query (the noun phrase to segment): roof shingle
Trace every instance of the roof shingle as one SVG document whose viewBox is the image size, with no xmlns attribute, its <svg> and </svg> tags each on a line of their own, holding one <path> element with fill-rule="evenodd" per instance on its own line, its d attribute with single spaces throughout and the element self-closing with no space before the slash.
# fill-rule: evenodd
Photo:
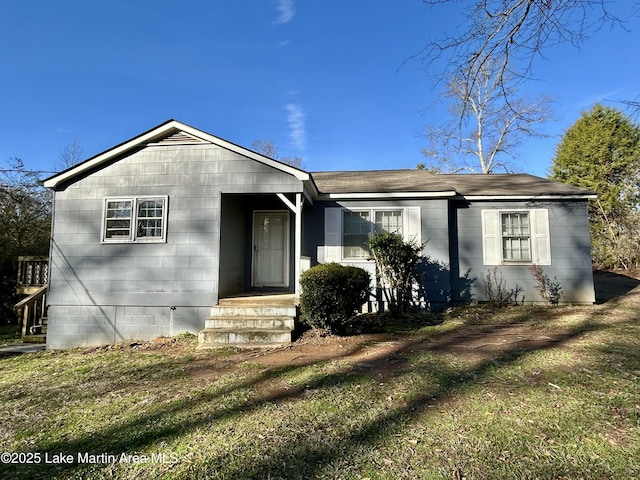
<svg viewBox="0 0 640 480">
<path fill-rule="evenodd" d="M 588 196 L 596 195 L 593 191 L 526 174 L 434 174 L 421 170 L 407 170 L 342 171 L 328 172 L 315 172 L 311 173 L 320 194 L 329 194 L 424 192 L 435 193 L 441 192 L 443 196 L 455 192 L 463 197 L 474 196 Z"/>
</svg>

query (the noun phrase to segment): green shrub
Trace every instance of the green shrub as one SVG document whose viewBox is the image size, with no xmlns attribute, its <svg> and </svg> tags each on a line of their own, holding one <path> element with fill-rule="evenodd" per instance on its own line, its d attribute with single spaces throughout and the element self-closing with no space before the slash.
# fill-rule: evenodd
<svg viewBox="0 0 640 480">
<path fill-rule="evenodd" d="M 425 245 L 419 243 L 414 240 L 405 241 L 402 236 L 396 233 L 386 233 L 377 234 L 369 238 L 368 245 L 371 252 L 371 258 L 375 261 L 378 280 L 388 305 L 389 311 L 394 318 L 398 318 L 408 312 L 411 304 L 414 290 L 421 282 L 416 268 L 422 257 L 422 251 Z"/>
<path fill-rule="evenodd" d="M 342 333 L 349 319 L 355 315 L 368 298 L 370 286 L 370 277 L 368 272 L 361 268 L 350 266 L 344 266 L 337 263 L 328 263 L 315 266 L 304 272 L 301 276 L 302 293 L 300 298 L 301 320 L 308 325 L 319 328 L 325 328 L 335 333 Z"/>
</svg>

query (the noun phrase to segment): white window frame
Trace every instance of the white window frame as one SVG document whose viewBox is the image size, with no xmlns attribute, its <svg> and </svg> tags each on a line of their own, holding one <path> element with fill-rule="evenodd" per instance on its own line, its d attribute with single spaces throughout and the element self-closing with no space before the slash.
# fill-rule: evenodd
<svg viewBox="0 0 640 480">
<path fill-rule="evenodd" d="M 513 208 L 515 209 L 490 209 L 482 210 L 482 233 L 483 265 L 530 265 L 534 264 L 545 265 L 551 265 L 551 255 L 548 214 L 548 209 Z M 504 244 L 504 238 L 502 232 L 502 215 L 514 213 L 527 213 L 529 221 L 529 242 L 530 260 L 505 259 Z"/>
<path fill-rule="evenodd" d="M 345 255 L 345 249 L 350 248 L 348 249 L 359 250 L 361 245 L 346 245 L 345 240 L 345 236 L 347 235 L 345 225 L 345 218 L 348 213 L 354 213 L 360 218 L 362 218 L 362 213 L 366 213 L 368 216 L 367 223 L 368 221 L 368 232 L 350 233 L 350 235 L 367 235 L 367 239 L 372 233 L 372 225 L 374 225 L 371 215 L 376 213 L 370 209 L 343 209 L 341 212 L 341 259 L 358 260 L 365 260 L 369 257 L 365 249 L 363 249 L 363 255 Z"/>
<path fill-rule="evenodd" d="M 518 211 L 501 211 L 499 215 L 499 221 L 501 241 L 501 257 L 503 263 L 531 263 L 533 258 L 532 243 L 531 213 L 525 210 Z M 526 226 L 526 233 L 520 232 L 505 233 L 504 228 L 504 220 L 506 216 L 512 216 L 515 215 L 519 216 L 520 225 Z M 505 246 L 507 239 L 512 241 L 516 239 L 521 243 L 518 249 L 516 249 L 519 253 L 521 258 L 508 258 L 508 252 Z M 526 241 L 526 249 L 521 248 L 523 240 Z M 522 256 L 526 250 L 527 257 Z M 526 222 L 523 220 L 526 215 Z"/>
<path fill-rule="evenodd" d="M 168 200 L 168 196 L 143 196 L 129 197 L 123 196 L 121 197 L 106 197 L 103 203 L 102 226 L 101 239 L 102 243 L 166 243 Z M 162 203 L 162 216 L 154 218 L 161 218 L 161 236 L 142 236 L 138 234 L 138 208 L 141 203 L 150 200 L 154 200 Z M 128 237 L 121 236 L 114 238 L 107 238 L 108 206 L 110 202 L 131 202 L 131 213 Z"/>
<path fill-rule="evenodd" d="M 404 207 L 386 206 L 382 207 L 368 206 L 363 207 L 339 208 L 339 220 L 338 225 L 339 231 L 337 236 L 339 240 L 339 247 L 338 260 L 350 262 L 368 261 L 368 256 L 360 256 L 352 257 L 344 255 L 344 211 L 359 212 L 368 212 L 371 226 L 370 234 L 374 234 L 375 220 L 376 212 L 389 211 L 400 211 L 402 216 L 402 235 L 405 240 L 414 239 L 420 243 L 420 207 Z M 418 224 L 413 226 L 413 230 L 417 230 L 412 232 L 412 222 Z M 411 218 L 412 214 L 417 217 L 417 220 Z"/>
</svg>

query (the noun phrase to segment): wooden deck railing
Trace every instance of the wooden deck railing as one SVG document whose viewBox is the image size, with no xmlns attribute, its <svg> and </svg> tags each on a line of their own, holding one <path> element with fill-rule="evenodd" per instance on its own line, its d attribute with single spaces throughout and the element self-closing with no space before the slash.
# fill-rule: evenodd
<svg viewBox="0 0 640 480">
<path fill-rule="evenodd" d="M 48 257 L 44 256 L 18 256 L 18 263 L 17 288 L 17 294 L 31 294 L 40 287 L 48 283 L 49 263 Z"/>
<path fill-rule="evenodd" d="M 14 306 L 14 310 L 19 319 L 22 332 L 22 337 L 24 338 L 30 335 L 46 334 L 46 303 L 47 285 L 43 285 L 31 294 L 19 302 Z"/>
<path fill-rule="evenodd" d="M 21 329 L 23 340 L 33 335 L 40 336 L 46 333 L 46 300 L 48 284 L 49 260 L 47 256 L 18 256 L 18 269 L 16 293 L 24 297 L 13 307 L 18 318 Z"/>
</svg>

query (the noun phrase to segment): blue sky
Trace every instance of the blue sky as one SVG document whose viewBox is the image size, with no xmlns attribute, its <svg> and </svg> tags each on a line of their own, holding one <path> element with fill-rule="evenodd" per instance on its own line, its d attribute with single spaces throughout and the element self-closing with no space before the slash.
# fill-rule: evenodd
<svg viewBox="0 0 640 480">
<path fill-rule="evenodd" d="M 418 0 L 387 2 L 364 0 L 208 0 L 174 1 L 0 0 L 0 161 L 19 156 L 30 169 L 55 170 L 62 149 L 77 141 L 86 159 L 172 118 L 246 147 L 258 139 L 273 139 L 281 156 L 299 156 L 308 171 L 413 168 L 425 159 L 419 151 L 427 142 L 420 135 L 425 125 L 442 120 L 442 110 L 426 108 L 437 94 L 431 79 L 411 57 L 432 39 L 454 34 L 462 19 L 463 1 L 435 9 Z M 537 61 L 534 72 L 538 80 L 527 84 L 527 94 L 550 94 L 558 99 L 553 108 L 556 120 L 545 125 L 550 138 L 525 142 L 519 152 L 523 161 L 520 170 L 545 177 L 561 134 L 593 103 L 640 97 L 638 52 L 640 17 L 630 17 L 626 30 L 603 28 L 591 35 L 579 49 L 568 45 L 547 50 L 545 60 Z M 608 7 L 624 18 L 632 12 L 631 2 L 617 0 Z"/>
</svg>

